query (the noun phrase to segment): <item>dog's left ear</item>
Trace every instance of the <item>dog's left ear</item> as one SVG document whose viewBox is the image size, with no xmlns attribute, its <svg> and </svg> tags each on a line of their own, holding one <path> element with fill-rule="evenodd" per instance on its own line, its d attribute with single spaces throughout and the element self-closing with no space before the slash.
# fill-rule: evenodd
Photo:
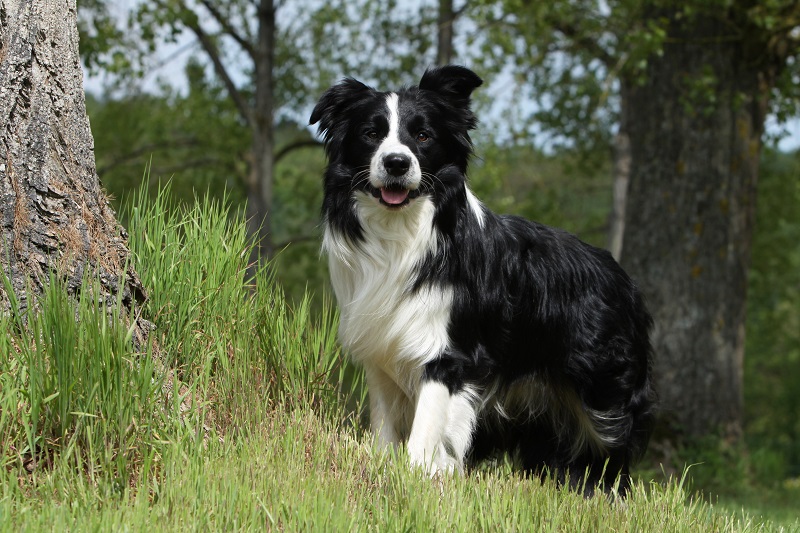
<svg viewBox="0 0 800 533">
<path fill-rule="evenodd" d="M 467 101 L 474 89 L 482 85 L 483 81 L 479 76 L 469 69 L 465 67 L 453 65 L 449 65 L 441 67 L 430 68 L 424 73 L 419 84 L 419 89 L 437 92 L 449 98 L 463 101 Z"/>
</svg>

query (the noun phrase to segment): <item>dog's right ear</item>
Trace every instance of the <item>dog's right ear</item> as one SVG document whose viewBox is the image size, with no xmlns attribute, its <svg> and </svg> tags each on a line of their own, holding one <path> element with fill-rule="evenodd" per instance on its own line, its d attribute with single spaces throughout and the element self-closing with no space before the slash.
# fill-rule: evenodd
<svg viewBox="0 0 800 533">
<path fill-rule="evenodd" d="M 360 100 L 366 92 L 373 90 L 363 83 L 352 78 L 345 78 L 342 82 L 328 89 L 322 96 L 312 112 L 309 123 L 311 125 L 319 123 L 319 130 L 320 134 L 324 134 L 329 131 L 338 118 L 346 114 L 354 103 Z"/>
</svg>

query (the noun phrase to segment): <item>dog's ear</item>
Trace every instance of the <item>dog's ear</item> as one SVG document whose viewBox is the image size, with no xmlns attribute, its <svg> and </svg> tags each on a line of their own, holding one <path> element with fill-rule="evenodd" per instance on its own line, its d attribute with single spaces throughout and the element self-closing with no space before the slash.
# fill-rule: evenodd
<svg viewBox="0 0 800 533">
<path fill-rule="evenodd" d="M 336 118 L 347 112 L 348 108 L 355 102 L 359 100 L 365 93 L 372 90 L 371 88 L 357 80 L 351 78 L 347 78 L 338 84 L 328 89 L 322 96 L 312 112 L 309 123 L 311 125 L 319 123 L 319 131 L 324 132 L 330 129 Z"/>
<path fill-rule="evenodd" d="M 419 84 L 419 89 L 437 92 L 449 98 L 457 100 L 467 101 L 474 89 L 482 85 L 483 81 L 479 76 L 469 69 L 465 67 L 453 65 L 449 65 L 441 67 L 427 69 L 422 78 Z"/>
</svg>

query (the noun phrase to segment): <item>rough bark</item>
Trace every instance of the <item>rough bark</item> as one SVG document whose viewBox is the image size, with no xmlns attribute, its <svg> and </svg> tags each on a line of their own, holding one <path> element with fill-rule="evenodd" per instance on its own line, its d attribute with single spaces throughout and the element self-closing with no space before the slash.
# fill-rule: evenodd
<svg viewBox="0 0 800 533">
<path fill-rule="evenodd" d="M 105 297 L 110 303 L 121 290 L 123 301 L 130 312 L 128 318 L 136 320 L 135 338 L 141 341 L 146 333 L 145 322 L 137 318 L 134 306 L 145 299 L 145 294 L 137 275 L 130 264 L 125 231 L 119 224 L 101 188 L 95 165 L 93 140 L 85 108 L 82 71 L 79 59 L 76 0 L 0 0 L 0 263 L 23 309 L 35 304 L 36 296 L 47 284 L 51 273 L 66 277 L 69 292 L 78 293 L 83 276 L 97 276 L 101 282 Z M 8 312 L 9 296 L 0 285 L 0 312 Z"/>
<path fill-rule="evenodd" d="M 774 74 L 762 59 L 749 54 L 759 48 L 731 35 L 732 22 L 710 17 L 674 22 L 662 55 L 650 57 L 646 82 L 626 84 L 628 114 L 622 128 L 630 134 L 631 166 L 622 263 L 641 285 L 655 319 L 653 341 L 656 354 L 655 375 L 665 417 L 670 427 L 694 436 L 717 434 L 736 440 L 742 432 L 742 374 L 744 350 L 746 288 L 752 236 L 761 139 L 768 96 Z"/>
</svg>

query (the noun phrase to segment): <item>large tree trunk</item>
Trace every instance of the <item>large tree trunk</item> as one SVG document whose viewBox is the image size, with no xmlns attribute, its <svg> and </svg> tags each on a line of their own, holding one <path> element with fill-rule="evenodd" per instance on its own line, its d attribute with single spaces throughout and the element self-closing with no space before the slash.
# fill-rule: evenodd
<svg viewBox="0 0 800 533">
<path fill-rule="evenodd" d="M 653 339 L 656 354 L 655 373 L 663 411 L 672 428 L 693 436 L 718 434 L 736 441 L 742 432 L 742 374 L 744 350 L 746 289 L 754 218 L 759 157 L 769 84 L 755 57 L 749 57 L 743 41 L 731 38 L 729 23 L 710 17 L 673 22 L 662 55 L 650 57 L 645 83 L 628 83 L 626 90 L 628 111 L 623 129 L 629 133 L 632 163 L 629 187 L 622 262 L 643 288 L 655 320 Z"/>
<path fill-rule="evenodd" d="M 66 277 L 69 292 L 77 294 L 84 276 L 98 276 L 108 302 L 121 291 L 123 300 L 131 312 L 128 318 L 137 321 L 135 338 L 141 341 L 145 332 L 132 308 L 144 299 L 144 291 L 129 261 L 125 232 L 118 224 L 102 190 L 96 173 L 93 141 L 85 108 L 82 71 L 79 59 L 76 0 L 0 0 L 0 263 L 23 309 L 33 305 L 52 273 Z M 9 296 L 0 284 L 0 312 L 8 312 Z"/>
</svg>

